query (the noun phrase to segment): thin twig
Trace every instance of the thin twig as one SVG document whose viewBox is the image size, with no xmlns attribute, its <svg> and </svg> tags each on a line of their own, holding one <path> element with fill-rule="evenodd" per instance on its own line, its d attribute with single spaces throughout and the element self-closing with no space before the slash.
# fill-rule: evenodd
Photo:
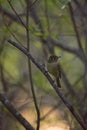
<svg viewBox="0 0 87 130">
<path fill-rule="evenodd" d="M 0 64 L 0 77 L 3 88 L 3 91 L 6 92 L 8 91 L 8 86 L 6 81 L 5 78 L 3 67 L 1 63 Z"/>
<path fill-rule="evenodd" d="M 76 35 L 76 39 L 77 37 L 78 45 L 80 50 L 80 54 L 81 52 L 83 56 L 83 59 L 84 57 L 86 61 L 86 58 L 82 45 L 81 41 L 78 30 L 76 24 L 75 17 L 74 19 L 73 9 L 71 4 L 70 1 L 68 5 L 69 7 L 70 14 L 74 28 Z"/>
<path fill-rule="evenodd" d="M 22 24 L 19 20 L 17 16 L 12 13 L 8 11 L 0 5 L 0 13 L 4 14 L 5 15 L 11 19 L 11 20 L 16 22 Z M 23 22 L 25 25 L 24 21 Z"/>
<path fill-rule="evenodd" d="M 34 88 L 32 77 L 32 71 L 31 62 L 29 58 L 28 59 L 28 67 L 30 80 L 31 88 L 32 93 L 35 107 L 36 108 L 37 118 L 37 126 L 36 130 L 39 130 L 40 126 L 40 112 L 37 101 L 35 93 Z M 30 42 L 29 31 L 29 0 L 26 0 L 27 9 L 26 10 L 26 28 L 27 42 L 27 49 L 29 53 L 30 51 L 30 44 L 29 40 Z"/>
<path fill-rule="evenodd" d="M 82 57 L 79 50 L 75 49 L 76 48 L 71 48 L 67 46 L 66 47 L 63 43 L 59 42 L 56 40 L 52 38 L 51 37 L 52 43 L 53 45 L 54 43 L 54 46 L 60 47 L 62 49 L 70 53 L 74 54 L 80 58 L 81 60 L 82 58 Z M 44 35 L 43 27 L 42 26 L 40 22 L 40 20 L 35 12 L 34 8 L 30 13 L 31 13 L 32 17 L 37 25 L 38 23 L 39 25 L 39 27 L 41 31 L 42 34 Z M 21 24 L 17 18 L 16 16 L 9 12 L 5 9 L 0 6 L 0 11 L 7 16 L 12 19 L 12 20 Z M 42 42 L 43 43 L 48 44 L 49 43 L 49 39 L 47 37 L 47 40 L 44 40 L 41 36 L 40 39 Z M 25 23 L 24 22 L 24 24 L 25 24 Z M 40 23 L 40 24 L 39 24 L 39 23 Z"/>
<path fill-rule="evenodd" d="M 19 39 L 18 41 L 18 39 L 15 35 L 10 29 L 10 27 L 7 27 L 9 26 L 4 23 L 9 32 L 18 43 L 25 48 L 27 47 L 24 47 L 22 43 L 21 43 Z"/>
<path fill-rule="evenodd" d="M 26 28 L 26 27 L 22 20 L 14 8 L 11 2 L 12 1 L 7 0 L 14 13 L 15 13 L 19 20 L 25 28 Z"/>
<path fill-rule="evenodd" d="M 51 35 L 50 24 L 48 12 L 48 3 L 47 2 L 49 1 L 45 0 L 44 3 L 45 1 L 45 13 L 47 26 L 47 30 L 49 34 L 50 37 Z"/>
<path fill-rule="evenodd" d="M 36 2 L 40 0 L 35 0 L 29 7 L 30 10 L 33 6 L 33 4 L 34 6 Z"/>
</svg>

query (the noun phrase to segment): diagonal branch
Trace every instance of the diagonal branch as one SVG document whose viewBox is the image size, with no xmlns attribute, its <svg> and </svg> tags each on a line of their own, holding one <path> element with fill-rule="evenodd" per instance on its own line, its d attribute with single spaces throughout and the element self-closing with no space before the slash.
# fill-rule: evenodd
<svg viewBox="0 0 87 130">
<path fill-rule="evenodd" d="M 1 13 L 7 16 L 12 20 L 23 25 L 25 25 L 24 21 L 22 21 L 22 24 L 20 21 L 18 17 L 12 13 L 8 11 L 0 5 L 0 13 Z"/>
<path fill-rule="evenodd" d="M 7 0 L 11 8 L 15 14 L 22 25 L 26 28 L 26 27 L 20 16 L 18 14 L 14 8 L 11 2 L 12 1 Z"/>
<path fill-rule="evenodd" d="M 57 94 L 61 99 L 66 106 L 72 114 L 77 121 L 82 127 L 84 130 L 87 130 L 87 126 L 79 115 L 75 110 L 71 103 L 68 101 L 60 91 L 58 87 L 57 85 L 56 87 L 56 85 L 48 73 L 43 66 L 39 64 L 33 56 L 24 48 L 15 42 L 10 40 L 7 41 L 14 46 L 27 56 L 37 67 L 46 77 L 56 92 Z"/>
<path fill-rule="evenodd" d="M 55 39 L 51 38 L 52 44 L 53 44 L 58 47 L 62 49 L 63 50 L 76 55 L 82 60 L 83 60 L 83 56 L 79 50 L 75 48 L 68 47 L 68 46 L 60 42 L 59 42 Z"/>
<path fill-rule="evenodd" d="M 4 95 L 0 93 L 0 100 L 8 110 L 10 112 L 11 112 L 14 117 L 27 129 L 25 130 L 34 130 L 34 129 L 28 121 L 15 109 L 17 108 L 14 108 L 14 107 L 10 102 Z"/>
<path fill-rule="evenodd" d="M 64 50 L 69 52 L 70 53 L 77 55 L 80 59 L 83 59 L 83 57 L 80 51 L 75 48 L 71 48 L 67 46 L 66 46 L 62 43 L 61 43 L 56 40 L 52 38 L 51 39 L 51 43 L 58 47 L 59 47 Z M 6 15 L 14 21 L 20 23 L 21 25 L 22 23 L 21 24 L 20 22 L 16 15 L 13 14 L 8 11 L 2 7 L 0 5 L 0 12 Z M 34 8 L 31 12 L 31 15 L 34 20 L 36 24 L 39 24 L 39 27 L 42 34 L 44 35 L 43 27 L 42 26 L 40 22 L 40 20 L 34 10 Z M 49 39 L 45 40 L 41 37 L 41 41 L 44 43 L 48 43 L 47 44 L 49 43 Z M 25 24 L 25 23 L 24 22 L 24 24 Z"/>
<path fill-rule="evenodd" d="M 33 6 L 34 5 L 35 5 L 38 0 L 36 0 L 29 6 L 30 10 Z M 29 2 L 30 2 L 30 1 L 29 0 Z"/>
</svg>

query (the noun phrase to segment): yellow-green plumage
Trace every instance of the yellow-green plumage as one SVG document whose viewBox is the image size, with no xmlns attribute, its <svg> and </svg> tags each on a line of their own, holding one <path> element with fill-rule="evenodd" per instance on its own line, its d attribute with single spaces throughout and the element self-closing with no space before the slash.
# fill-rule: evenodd
<svg viewBox="0 0 87 130">
<path fill-rule="evenodd" d="M 48 60 L 47 66 L 48 72 L 56 78 L 57 85 L 60 87 L 61 87 L 59 78 L 61 78 L 61 71 L 60 66 L 58 62 L 59 62 L 58 59 L 60 57 L 53 55 L 51 55 Z"/>
<path fill-rule="evenodd" d="M 51 73 L 55 78 L 58 74 L 58 69 L 57 68 L 58 64 L 54 62 L 55 63 L 47 63 L 47 67 L 50 74 Z"/>
</svg>

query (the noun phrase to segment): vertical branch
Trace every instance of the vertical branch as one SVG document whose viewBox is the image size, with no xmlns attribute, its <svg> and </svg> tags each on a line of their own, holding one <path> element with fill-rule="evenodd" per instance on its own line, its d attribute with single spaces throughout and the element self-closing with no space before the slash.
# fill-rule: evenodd
<svg viewBox="0 0 87 130">
<path fill-rule="evenodd" d="M 70 14 L 73 24 L 76 35 L 78 43 L 80 49 L 83 50 L 82 47 L 79 35 L 76 24 L 73 13 L 73 10 L 70 2 L 69 5 Z"/>
<path fill-rule="evenodd" d="M 72 21 L 74 26 L 74 30 L 75 30 L 78 43 L 79 47 L 81 51 L 84 63 L 84 73 L 83 84 L 86 90 L 87 88 L 86 86 L 87 86 L 86 84 L 87 84 L 86 78 L 87 72 L 87 58 L 82 47 L 82 45 L 80 39 L 79 33 L 77 29 L 76 23 L 74 18 L 73 9 L 71 3 L 69 3 L 69 8 L 71 15 Z M 80 6 L 81 5 L 78 5 L 80 8 L 82 12 L 83 12 Z M 77 2 L 77 4 L 78 4 L 78 3 Z M 83 17 L 83 14 L 82 15 Z"/>
<path fill-rule="evenodd" d="M 4 46 L 6 38 L 7 37 L 4 37 L 1 43 L 2 43 L 0 46 L 0 77 L 3 88 L 3 91 L 6 92 L 8 91 L 7 83 L 6 82 L 4 72 L 3 64 L 1 59 L 4 47 L 6 46 Z"/>
<path fill-rule="evenodd" d="M 83 80 L 84 92 L 82 99 L 79 101 L 81 102 L 80 105 L 82 109 L 81 110 L 82 116 L 83 114 L 83 113 L 86 102 L 87 101 L 85 97 L 87 94 L 87 82 L 86 78 L 87 74 L 87 57 L 85 52 L 82 47 L 82 42 L 81 44 L 79 33 L 77 29 L 76 23 L 74 18 L 73 9 L 71 3 L 69 3 L 69 8 L 71 16 L 72 21 L 74 26 L 74 30 L 75 30 L 78 43 L 79 47 L 81 51 L 80 53 L 82 53 L 82 56 L 84 64 Z M 83 17 L 85 17 L 85 14 L 81 5 L 81 3 L 80 3 L 76 0 L 72 1 L 75 3 L 78 9 L 81 13 L 80 19 L 82 28 L 84 30 L 82 30 L 84 34 L 86 41 L 86 46 L 87 44 L 87 38 L 86 33 L 87 35 L 86 30 L 86 29 L 84 25 L 85 24 L 83 20 L 84 20 Z"/>
<path fill-rule="evenodd" d="M 3 67 L 3 66 L 0 62 L 0 74 L 1 82 L 3 87 L 3 91 L 6 92 L 8 91 L 7 83 L 5 79 Z"/>
<path fill-rule="evenodd" d="M 25 27 L 26 31 L 27 39 L 27 50 L 30 51 L 29 38 L 29 3 L 30 5 L 29 0 L 26 0 L 26 6 L 27 4 L 26 13 L 26 25 L 24 24 L 21 18 L 16 11 L 12 4 L 10 0 L 7 0 L 10 6 L 17 17 L 21 24 Z M 37 130 L 39 130 L 40 124 L 40 112 L 38 107 L 36 98 L 33 85 L 32 77 L 31 64 L 30 60 L 28 58 L 28 64 L 29 74 L 31 86 L 32 96 L 33 94 L 34 104 L 36 109 L 37 115 Z M 35 2 L 36 4 L 36 0 L 32 5 L 32 7 Z M 30 8 L 31 8 L 31 7 L 30 6 Z"/>
<path fill-rule="evenodd" d="M 35 8 L 33 8 L 33 5 L 31 9 L 30 7 L 30 14 L 36 25 L 38 25 L 41 35 L 40 37 L 39 37 L 41 41 L 43 44 L 43 51 L 45 52 L 45 56 L 47 56 L 47 51 L 48 48 L 49 52 L 53 52 L 51 50 L 52 47 L 48 38 L 47 41 L 45 38 L 44 40 L 45 30 L 44 32 L 44 27 L 42 25 L 39 15 L 38 16 L 37 12 Z M 29 1 L 32 6 L 32 0 L 29 0 Z M 47 48 L 47 49 L 46 48 L 45 50 L 45 45 Z M 43 36 L 43 37 L 42 38 L 42 36 Z"/>
<path fill-rule="evenodd" d="M 45 1 L 45 12 L 47 25 L 47 28 L 49 40 L 49 44 L 48 48 L 50 53 L 53 54 L 54 54 L 54 49 L 51 39 L 51 32 L 49 19 L 48 12 L 48 3 L 47 2 L 49 1 L 45 0 L 44 3 Z"/>
<path fill-rule="evenodd" d="M 45 12 L 47 25 L 47 30 L 49 34 L 50 37 L 51 34 L 50 25 L 49 20 L 48 11 L 48 7 L 47 0 L 45 0 Z"/>
<path fill-rule="evenodd" d="M 39 130 L 40 126 L 40 111 L 38 107 L 38 105 L 35 93 L 34 88 L 32 77 L 32 73 L 31 62 L 29 58 L 28 59 L 28 67 L 30 80 L 31 88 L 32 93 L 35 107 L 36 108 L 37 118 L 37 126 L 36 130 Z M 27 49 L 29 53 L 30 51 L 30 45 L 29 40 L 30 42 L 29 35 L 29 0 L 26 0 L 27 9 L 26 10 L 26 28 L 27 42 Z"/>
<path fill-rule="evenodd" d="M 79 45 L 79 48 L 81 50 L 81 52 L 80 51 L 81 54 L 84 62 L 84 68 L 85 68 L 85 70 L 87 70 L 87 59 L 82 46 L 82 44 L 80 39 L 79 32 L 78 33 L 77 26 L 76 26 L 76 23 L 74 18 L 73 9 L 71 3 L 69 3 L 69 10 L 70 10 L 70 13 L 71 15 L 70 15 L 73 23 L 74 29 L 75 30 L 76 36 L 77 37 L 78 45 Z M 86 73 L 87 71 L 85 71 L 85 76 L 84 77 L 86 76 L 87 73 Z M 86 79 L 84 78 L 84 79 Z M 85 86 L 85 85 L 84 86 Z"/>
<path fill-rule="evenodd" d="M 70 12 L 71 16 L 70 14 L 73 24 L 76 35 L 77 41 L 78 41 L 78 45 L 81 51 L 82 56 L 85 64 L 87 65 L 86 63 L 87 61 L 83 48 L 81 42 L 78 30 L 77 29 L 76 23 L 74 18 L 73 9 L 71 3 L 69 3 L 69 8 Z"/>
</svg>

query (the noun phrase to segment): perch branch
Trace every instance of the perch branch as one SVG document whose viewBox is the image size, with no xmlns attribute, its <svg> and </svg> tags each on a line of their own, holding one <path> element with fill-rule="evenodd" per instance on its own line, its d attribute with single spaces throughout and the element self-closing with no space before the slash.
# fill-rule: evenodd
<svg viewBox="0 0 87 130">
<path fill-rule="evenodd" d="M 73 106 L 64 96 L 60 91 L 58 87 L 57 85 L 56 87 L 56 85 L 48 73 L 43 66 L 39 64 L 36 60 L 27 50 L 27 49 L 24 48 L 15 42 L 10 40 L 7 41 L 14 46 L 27 56 L 37 67 L 46 77 L 56 92 L 66 106 L 72 114 L 77 121 L 82 127 L 84 130 L 87 130 L 87 126 L 79 115 L 75 110 Z"/>
</svg>

